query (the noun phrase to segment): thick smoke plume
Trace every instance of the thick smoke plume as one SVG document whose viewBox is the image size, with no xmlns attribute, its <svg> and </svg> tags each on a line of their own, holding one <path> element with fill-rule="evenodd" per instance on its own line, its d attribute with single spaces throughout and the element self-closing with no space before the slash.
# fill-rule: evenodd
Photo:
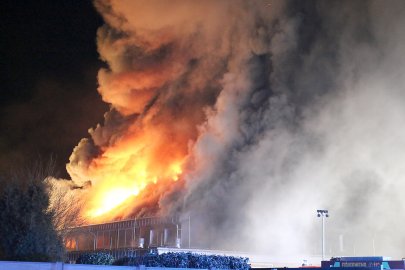
<svg viewBox="0 0 405 270">
<path fill-rule="evenodd" d="M 405 151 L 405 53 L 405 3 L 400 1 L 126 1 L 98 0 L 94 4 L 107 23 L 98 31 L 98 46 L 101 57 L 109 66 L 99 72 L 99 91 L 104 101 L 111 104 L 111 110 L 105 114 L 105 123 L 90 130 L 91 137 L 81 141 L 72 154 L 68 168 L 73 181 L 79 186 L 91 180 L 91 187 L 81 189 L 91 204 L 98 204 L 94 194 L 104 194 L 113 187 L 132 187 L 138 190 L 113 218 L 161 213 L 179 213 L 192 216 L 192 245 L 262 251 L 272 254 L 320 254 L 320 220 L 316 218 L 316 209 L 328 208 L 332 216 L 327 220 L 328 250 L 329 255 L 378 254 L 400 257 L 404 246 L 405 230 L 402 224 L 405 219 L 404 205 L 405 171 L 402 156 Z"/>
</svg>

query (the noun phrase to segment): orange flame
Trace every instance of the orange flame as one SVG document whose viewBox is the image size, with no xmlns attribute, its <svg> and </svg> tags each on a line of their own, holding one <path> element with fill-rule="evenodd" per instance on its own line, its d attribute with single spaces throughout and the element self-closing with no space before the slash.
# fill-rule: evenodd
<svg viewBox="0 0 405 270">
<path fill-rule="evenodd" d="M 93 183 L 92 188 L 87 191 L 86 198 L 87 203 L 83 210 L 83 214 L 90 222 L 101 222 L 128 215 L 130 211 L 131 205 L 137 197 L 148 185 L 161 183 L 164 184 L 169 183 L 165 180 L 177 181 L 182 173 L 182 167 L 187 151 L 186 147 L 181 143 L 175 140 L 168 140 L 171 136 L 167 137 L 161 134 L 169 135 L 171 132 L 169 127 L 161 126 L 162 127 L 145 128 L 141 132 L 137 129 L 130 135 L 123 137 L 112 146 L 105 149 L 102 155 L 92 161 L 89 168 L 88 174 Z"/>
</svg>

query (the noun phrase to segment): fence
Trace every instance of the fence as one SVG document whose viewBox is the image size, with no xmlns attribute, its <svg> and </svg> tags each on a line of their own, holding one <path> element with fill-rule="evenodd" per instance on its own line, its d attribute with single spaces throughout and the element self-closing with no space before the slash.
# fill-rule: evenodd
<svg viewBox="0 0 405 270">
<path fill-rule="evenodd" d="M 162 268 L 156 267 L 134 266 L 118 266 L 96 265 L 72 264 L 66 264 L 59 262 L 50 263 L 40 262 L 27 262 L 5 261 L 0 261 L 0 270 L 197 270 L 197 269 L 187 268 Z M 198 269 L 199 270 L 205 270 L 203 269 Z"/>
</svg>

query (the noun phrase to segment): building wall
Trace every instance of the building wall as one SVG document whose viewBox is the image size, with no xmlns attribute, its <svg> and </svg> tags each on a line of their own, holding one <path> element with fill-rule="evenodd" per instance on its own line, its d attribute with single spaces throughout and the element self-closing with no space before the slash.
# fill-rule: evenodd
<svg viewBox="0 0 405 270">
<path fill-rule="evenodd" d="M 161 246 L 174 247 L 178 244 L 177 239 L 181 237 L 181 225 L 178 219 L 174 218 L 143 218 L 102 224 L 98 224 L 72 228 L 65 234 L 65 243 L 67 251 L 82 251 L 130 248 L 144 248 Z"/>
</svg>

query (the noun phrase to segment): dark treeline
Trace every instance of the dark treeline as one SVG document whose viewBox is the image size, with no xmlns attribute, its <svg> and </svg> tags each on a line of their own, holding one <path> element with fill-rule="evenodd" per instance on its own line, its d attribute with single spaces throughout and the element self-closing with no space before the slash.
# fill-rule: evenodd
<svg viewBox="0 0 405 270">
<path fill-rule="evenodd" d="M 53 174 L 54 163 L 51 161 L 46 163 L 38 162 L 24 169 L 14 170 L 12 172 L 4 173 L 0 176 L 0 260 L 19 260 L 42 261 L 54 261 L 63 259 L 64 249 L 62 239 L 55 229 L 53 221 L 54 213 L 49 207 L 50 201 L 48 189 L 49 187 L 46 181 L 47 177 Z"/>
</svg>

